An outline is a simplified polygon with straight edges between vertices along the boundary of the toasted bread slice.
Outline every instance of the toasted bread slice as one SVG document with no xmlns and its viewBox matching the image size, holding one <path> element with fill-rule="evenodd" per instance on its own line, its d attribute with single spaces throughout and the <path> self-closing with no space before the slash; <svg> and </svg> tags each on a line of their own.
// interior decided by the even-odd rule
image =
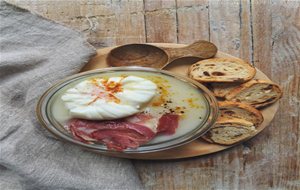
<svg viewBox="0 0 300 190">
<path fill-rule="evenodd" d="M 202 137 L 203 139 L 209 142 L 214 143 L 225 145 L 231 145 L 240 142 L 253 136 L 256 131 L 255 127 L 254 127 L 253 123 L 250 122 L 242 119 L 223 119 L 225 120 L 220 120 L 203 136 Z"/>
<path fill-rule="evenodd" d="M 280 99 L 282 95 L 282 91 L 278 85 L 268 81 L 255 79 L 243 84 L 242 84 L 238 87 L 232 90 L 225 96 L 226 100 L 241 102 L 249 104 L 257 108 L 263 107 L 265 106 L 273 103 Z"/>
<path fill-rule="evenodd" d="M 212 83 L 210 84 L 211 88 L 211 89 L 215 96 L 220 98 L 224 98 L 226 95 L 227 94 L 233 89 L 239 86 L 241 84 L 239 83 Z"/>
<path fill-rule="evenodd" d="M 260 111 L 256 109 L 252 106 L 245 103 L 234 102 L 228 101 L 223 101 L 225 102 L 221 102 L 217 103 L 219 104 L 220 116 L 219 115 L 220 120 L 222 118 L 235 119 L 233 118 L 243 119 L 252 123 L 257 127 L 258 126 L 264 121 L 263 116 Z"/>
<path fill-rule="evenodd" d="M 212 59 L 208 59 L 197 62 L 190 67 L 189 70 L 189 76 L 195 80 L 199 81 L 200 82 L 243 82 L 251 80 L 255 75 L 256 73 L 256 69 L 245 61 L 239 59 L 229 58 L 214 58 Z"/>
</svg>

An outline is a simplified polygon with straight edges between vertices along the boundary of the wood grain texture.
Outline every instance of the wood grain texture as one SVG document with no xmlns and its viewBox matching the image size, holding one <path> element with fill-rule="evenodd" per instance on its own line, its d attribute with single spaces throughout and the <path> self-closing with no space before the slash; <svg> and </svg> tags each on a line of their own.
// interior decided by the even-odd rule
<svg viewBox="0 0 300 190">
<path fill-rule="evenodd" d="M 270 65 L 271 65 L 272 47 L 272 10 L 270 9 L 271 5 L 271 1 L 266 1 L 262 3 L 258 3 L 254 1 L 252 1 L 250 5 L 251 11 L 252 30 L 253 50 L 253 59 L 254 65 L 260 65 L 260 68 L 263 68 L 264 72 L 269 75 L 271 74 L 271 70 Z"/>
<path fill-rule="evenodd" d="M 183 0 L 177 0 L 177 35 L 178 43 L 184 43 L 188 44 L 194 42 L 196 38 L 197 39 L 208 40 L 209 42 L 209 24 L 208 20 L 209 14 L 209 4 L 208 0 L 189 1 Z"/>
<path fill-rule="evenodd" d="M 266 71 L 273 80 L 281 85 L 285 94 L 280 102 L 281 108 L 271 125 L 266 129 L 265 134 L 268 138 L 262 136 L 258 139 L 262 144 L 257 151 L 254 151 L 253 158 L 260 156 L 274 161 L 272 162 L 265 162 L 264 167 L 269 168 L 264 176 L 266 182 L 260 187 L 268 187 L 268 185 L 275 188 L 300 189 L 300 159 L 300 143 L 299 139 L 300 133 L 300 117 L 299 113 L 300 105 L 300 54 L 300 21 L 300 1 L 272 1 L 272 5 L 266 4 L 253 4 L 253 13 L 258 17 L 254 17 L 253 29 L 259 33 L 259 37 L 254 43 L 255 66 Z M 271 7 L 270 12 L 265 9 L 263 12 L 263 7 Z M 262 177 L 262 174 L 258 174 L 257 179 Z M 263 29 L 261 25 L 262 19 L 264 24 Z M 250 146 L 256 146 L 254 143 Z M 254 39 L 257 37 L 254 35 Z M 259 9 L 254 8 L 259 7 Z"/>
<path fill-rule="evenodd" d="M 61 2 L 50 0 L 39 1 L 8 0 L 36 12 L 48 18 L 55 20 L 80 31 L 86 36 L 91 43 L 97 47 L 136 42 L 173 42 L 188 43 L 201 39 L 206 39 L 215 43 L 220 50 L 249 61 L 265 73 L 274 81 L 280 84 L 284 91 L 284 95 L 280 103 L 280 110 L 269 127 L 252 140 L 225 151 L 206 156 L 173 161 L 133 161 L 141 180 L 147 189 L 252 189 L 300 189 L 300 76 L 300 6 L 298 0 L 268 0 L 264 1 L 246 0 L 221 1 L 217 0 L 125 0 L 116 1 L 106 0 L 74 0 Z"/>
<path fill-rule="evenodd" d="M 149 42 L 171 42 L 176 43 L 177 41 L 177 29 L 176 24 L 177 26 L 176 17 L 176 4 L 175 0 L 161 1 L 148 0 L 144 0 L 145 15 L 145 19 L 146 41 Z"/>
<path fill-rule="evenodd" d="M 220 50 L 228 53 L 235 56 L 239 57 L 240 41 L 240 20 L 239 15 L 240 7 L 240 3 L 238 0 L 234 0 L 226 3 L 222 3 L 221 1 L 209 1 L 209 11 L 210 33 L 210 39 Z"/>
<path fill-rule="evenodd" d="M 29 8 L 31 11 L 36 12 L 47 18 L 57 21 L 82 32 L 89 42 L 96 47 L 104 47 L 118 44 L 133 43 L 142 43 L 146 41 L 145 35 L 144 18 L 144 5 L 143 0 L 125 1 L 112 1 L 104 0 L 100 1 L 96 0 L 73 0 L 61 2 L 56 0 L 44 0 L 46 1 L 32 0 L 25 1 L 23 0 L 8 0 L 11 2 L 25 8 Z"/>
</svg>

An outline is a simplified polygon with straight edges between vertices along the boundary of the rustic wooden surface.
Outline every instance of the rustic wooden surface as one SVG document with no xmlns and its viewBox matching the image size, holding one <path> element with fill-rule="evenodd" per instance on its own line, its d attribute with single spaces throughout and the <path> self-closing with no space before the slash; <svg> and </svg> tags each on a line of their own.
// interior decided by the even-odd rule
<svg viewBox="0 0 300 190">
<path fill-rule="evenodd" d="M 209 40 L 215 43 L 222 51 L 244 59 L 252 63 L 266 74 L 274 81 L 280 84 L 284 91 L 284 95 L 280 102 L 280 109 L 270 126 L 253 139 L 243 144 L 222 152 L 201 157 L 172 161 L 133 161 L 140 178 L 147 189 L 250 189 L 300 189 L 300 67 L 300 0 L 267 0 L 261 1 L 245 0 L 150 0 L 70 0 L 62 2 L 51 0 L 40 1 L 36 0 L 8 0 L 11 2 L 69 26 L 82 32 L 95 47 L 102 47 L 128 43 L 159 42 L 189 43 L 199 39 Z"/>
</svg>

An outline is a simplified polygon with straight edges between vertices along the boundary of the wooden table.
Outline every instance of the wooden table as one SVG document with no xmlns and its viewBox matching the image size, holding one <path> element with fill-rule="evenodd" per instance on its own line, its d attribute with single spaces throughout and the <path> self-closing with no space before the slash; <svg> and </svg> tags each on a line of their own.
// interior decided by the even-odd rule
<svg viewBox="0 0 300 190">
<path fill-rule="evenodd" d="M 71 0 L 61 3 L 57 1 L 47 0 L 40 1 L 8 0 L 38 13 L 48 18 L 55 20 L 80 31 L 87 37 L 88 41 L 97 48 L 128 43 L 160 42 L 183 43 L 189 43 L 199 39 L 209 40 L 216 44 L 222 51 L 244 59 L 252 63 L 266 74 L 274 81 L 280 84 L 284 91 L 284 95 L 280 102 L 280 109 L 270 126 L 253 139 L 243 144 L 222 152 L 205 156 L 187 159 L 171 161 L 132 161 L 138 173 L 141 180 L 147 189 L 249 189 L 300 189 L 300 49 L 300 0 L 285 1 L 273 0 L 258 1 L 250 0 L 225 1 L 213 0 L 124 0 L 115 1 Z"/>
</svg>

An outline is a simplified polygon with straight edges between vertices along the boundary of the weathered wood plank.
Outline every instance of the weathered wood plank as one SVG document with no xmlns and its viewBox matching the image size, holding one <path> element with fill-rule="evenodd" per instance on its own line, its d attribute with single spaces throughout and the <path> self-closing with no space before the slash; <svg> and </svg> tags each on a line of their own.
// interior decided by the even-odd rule
<svg viewBox="0 0 300 190">
<path fill-rule="evenodd" d="M 12 2 L 18 5 L 36 12 L 47 18 L 55 20 L 80 31 L 85 35 L 91 44 L 97 47 L 110 46 L 118 44 L 133 43 L 141 43 L 145 42 L 144 9 L 144 5 L 143 0 L 136 0 L 128 1 L 124 0 L 120 1 L 112 1 L 108 0 L 98 1 L 75 0 L 60 2 L 58 7 L 57 5 L 58 1 L 44 1 L 32 0 L 28 1 L 18 0 L 11 0 L 8 2 Z"/>
<path fill-rule="evenodd" d="M 221 3 L 221 1 L 209 1 L 209 8 L 210 30 L 210 37 L 211 41 L 215 43 L 220 50 L 235 56 L 239 57 L 240 41 L 240 21 L 239 17 L 240 7 L 239 1 L 235 0 L 228 3 L 228 1 L 225 3 Z"/>
<path fill-rule="evenodd" d="M 250 8 L 248 1 L 232 0 L 234 1 L 209 1 L 209 9 L 210 31 L 210 40 L 215 43 L 220 50 L 230 54 L 241 58 L 247 60 L 245 61 L 251 62 L 251 51 L 252 47 L 251 43 L 250 22 Z"/>
<path fill-rule="evenodd" d="M 280 102 L 280 108 L 278 113 L 271 125 L 259 137 L 260 147 L 255 144 L 256 150 L 253 155 L 253 159 L 249 160 L 246 165 L 253 161 L 265 168 L 270 168 L 257 174 L 254 180 L 260 179 L 260 183 L 256 187 L 265 188 L 300 189 L 300 146 L 299 142 L 300 134 L 300 115 L 299 111 L 300 107 L 300 47 L 300 1 L 279 1 L 275 0 L 271 2 L 266 2 L 258 4 L 253 2 L 252 7 L 253 11 L 254 51 L 255 66 L 259 68 L 269 75 L 274 81 L 280 84 L 284 91 L 284 95 Z M 259 157 L 263 158 L 264 165 Z"/>
<path fill-rule="evenodd" d="M 259 65 L 263 72 L 269 76 L 270 76 L 271 72 L 270 67 L 271 64 L 272 44 L 271 36 L 272 32 L 272 10 L 270 9 L 271 5 L 271 1 L 266 1 L 262 3 L 259 3 L 252 1 L 251 5 L 252 13 L 252 28 L 253 36 L 252 34 L 253 42 L 253 56 L 254 66 Z"/>
<path fill-rule="evenodd" d="M 178 43 L 184 43 L 188 44 L 193 42 L 197 40 L 209 40 L 209 22 L 208 18 L 209 14 L 208 9 L 208 0 L 191 1 L 181 0 L 177 0 L 177 15 L 178 39 Z"/>
<path fill-rule="evenodd" d="M 171 9 L 176 7 L 176 1 L 174 0 L 166 0 L 168 1 L 160 0 L 146 0 L 144 1 L 145 11 L 153 11 L 161 9 Z"/>
<path fill-rule="evenodd" d="M 149 42 L 165 42 L 176 43 L 177 41 L 177 35 L 176 8 L 176 4 L 175 0 L 170 0 L 166 1 L 160 0 L 155 1 L 153 0 L 145 0 L 144 2 L 145 14 L 145 21 L 146 41 Z"/>
<path fill-rule="evenodd" d="M 250 2 L 252 1 L 245 0 L 241 0 L 240 3 L 239 17 L 240 21 L 240 42 L 239 57 L 252 64 L 253 64 L 253 48 L 252 35 L 251 16 L 251 7 Z"/>
</svg>

